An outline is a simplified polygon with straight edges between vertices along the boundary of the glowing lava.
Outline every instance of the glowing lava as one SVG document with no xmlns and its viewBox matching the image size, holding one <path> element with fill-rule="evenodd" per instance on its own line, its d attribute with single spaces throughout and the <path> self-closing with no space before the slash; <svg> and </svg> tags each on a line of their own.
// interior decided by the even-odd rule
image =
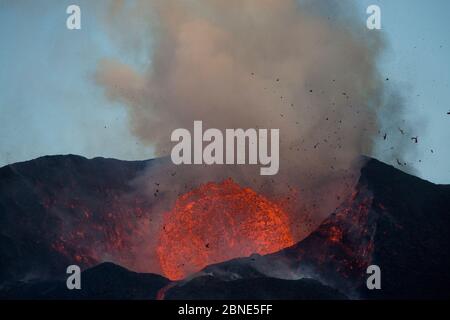
<svg viewBox="0 0 450 320">
<path fill-rule="evenodd" d="M 160 234 L 157 252 L 163 273 L 172 280 L 180 279 L 193 272 L 197 271 L 210 264 L 216 263 L 238 257 L 248 256 L 254 253 L 265 254 L 271 253 L 294 244 L 293 238 L 290 230 L 288 216 L 278 204 L 257 193 L 249 188 L 242 188 L 231 179 L 218 183 L 208 183 L 180 196 L 177 200 L 173 209 L 164 216 L 163 227 Z"/>
</svg>

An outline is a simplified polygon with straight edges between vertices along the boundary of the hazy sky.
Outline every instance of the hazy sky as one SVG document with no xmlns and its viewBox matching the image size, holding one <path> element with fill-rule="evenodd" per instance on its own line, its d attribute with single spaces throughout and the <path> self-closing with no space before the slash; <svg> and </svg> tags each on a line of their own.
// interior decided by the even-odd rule
<svg viewBox="0 0 450 320">
<path fill-rule="evenodd" d="M 111 43 L 104 26 L 97 16 L 106 1 L 56 0 L 52 1 L 42 0 L 32 1 L 0 0 L 0 166 L 49 154 L 79 154 L 88 157 L 102 156 L 128 160 L 152 158 L 153 154 L 151 146 L 142 145 L 129 131 L 126 111 L 121 105 L 112 103 L 105 98 L 102 89 L 94 84 L 93 77 L 99 59 L 106 57 L 116 57 L 139 68 L 142 64 L 151 63 L 143 59 L 148 55 L 134 56 Z M 391 85 L 397 87 L 405 100 L 407 108 L 404 121 L 412 124 L 420 142 L 416 146 L 418 157 L 414 164 L 420 176 L 437 183 L 450 183 L 450 114 L 450 64 L 449 60 L 450 54 L 450 0 L 386 0 L 382 1 L 360 0 L 357 4 L 364 22 L 366 16 L 365 9 L 369 4 L 378 4 L 382 11 L 382 32 L 387 35 L 388 47 L 380 65 L 383 75 L 388 78 Z M 66 29 L 66 7 L 71 4 L 79 4 L 82 10 L 82 30 L 70 31 Z M 378 158 L 383 159 L 383 144 L 379 143 Z"/>
</svg>

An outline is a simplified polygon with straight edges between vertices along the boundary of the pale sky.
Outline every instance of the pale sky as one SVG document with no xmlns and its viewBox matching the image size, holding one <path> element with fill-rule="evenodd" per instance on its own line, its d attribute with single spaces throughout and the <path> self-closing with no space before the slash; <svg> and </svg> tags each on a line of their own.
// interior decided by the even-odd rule
<svg viewBox="0 0 450 320">
<path fill-rule="evenodd" d="M 94 84 L 92 77 L 100 58 L 114 57 L 138 67 L 145 62 L 116 47 L 110 40 L 96 13 L 104 7 L 105 1 L 55 0 L 22 1 L 17 0 L 0 0 L 0 166 L 52 154 L 79 154 L 90 158 L 98 156 L 111 157 L 126 160 L 153 158 L 152 147 L 143 144 L 129 132 L 126 110 L 120 104 L 113 104 L 105 98 L 102 90 Z M 380 63 L 381 71 L 404 97 L 407 110 L 404 120 L 413 126 L 420 142 L 416 145 L 418 157 L 414 165 L 420 177 L 438 183 L 450 183 L 450 114 L 450 64 L 449 60 L 450 54 L 450 0 L 361 0 L 356 2 L 364 21 L 366 7 L 371 4 L 378 4 L 382 11 L 382 32 L 386 35 L 389 45 Z M 82 9 L 82 30 L 70 31 L 66 29 L 66 7 L 71 4 L 78 4 Z M 377 157 L 383 160 L 383 145 L 377 148 Z"/>
</svg>

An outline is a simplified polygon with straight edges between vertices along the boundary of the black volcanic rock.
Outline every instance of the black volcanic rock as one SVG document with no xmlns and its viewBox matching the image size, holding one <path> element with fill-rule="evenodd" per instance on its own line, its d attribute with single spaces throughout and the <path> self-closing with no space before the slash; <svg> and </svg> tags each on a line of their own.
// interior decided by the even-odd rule
<svg viewBox="0 0 450 320">
<path fill-rule="evenodd" d="M 287 280 L 265 277 L 231 280 L 233 281 L 225 281 L 213 276 L 201 276 L 193 279 L 182 285 L 176 286 L 168 290 L 163 299 L 172 300 L 261 300 L 281 299 L 286 300 L 340 300 L 347 298 L 335 289 L 328 287 L 313 279 Z"/>
<path fill-rule="evenodd" d="M 343 294 L 312 279 L 287 280 L 263 277 L 225 281 L 212 276 L 205 276 L 197 277 L 181 285 L 176 286 L 167 279 L 158 275 L 133 272 L 112 263 L 103 263 L 81 273 L 82 288 L 78 290 L 67 290 L 65 280 L 19 282 L 12 284 L 0 290 L 0 299 L 33 299 L 46 300 L 50 299 L 77 300 L 106 300 L 129 299 L 146 300 L 160 298 L 167 300 L 195 300 L 199 299 L 206 300 L 216 299 L 261 300 L 277 299 L 294 300 L 341 300 L 346 298 Z M 162 296 L 159 292 L 166 292 Z"/>
<path fill-rule="evenodd" d="M 377 264 L 382 268 L 383 285 L 381 290 L 369 291 L 363 287 L 358 288 L 364 298 L 450 298 L 450 185 L 436 185 L 404 173 L 392 167 L 372 159 L 362 170 L 361 182 L 367 185 L 374 195 L 372 207 L 377 216 L 372 263 Z"/>
<path fill-rule="evenodd" d="M 41 281 L 26 283 L 16 283 L 0 290 L 0 299 L 81 299 L 85 300 L 100 299 L 114 300 L 119 299 L 136 299 L 143 300 L 156 299 L 158 291 L 169 283 L 169 280 L 159 275 L 133 272 L 112 263 L 103 263 L 81 273 L 81 280 L 82 286 L 80 290 L 68 290 L 64 280 Z"/>
</svg>

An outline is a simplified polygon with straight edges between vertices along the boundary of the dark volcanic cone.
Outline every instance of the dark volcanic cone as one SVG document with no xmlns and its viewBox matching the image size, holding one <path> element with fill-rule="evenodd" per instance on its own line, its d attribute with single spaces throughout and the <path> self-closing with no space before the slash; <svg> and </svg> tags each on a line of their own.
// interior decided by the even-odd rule
<svg viewBox="0 0 450 320">
<path fill-rule="evenodd" d="M 185 280 L 169 284 L 168 280 L 157 276 L 143 276 L 144 283 L 154 284 L 152 291 L 145 291 L 140 284 L 141 275 L 108 265 L 87 270 L 82 274 L 92 286 L 83 298 L 156 298 L 156 291 L 163 292 L 165 298 L 202 298 L 213 297 L 222 299 L 243 298 L 327 299 L 354 298 L 448 298 L 450 282 L 450 234 L 450 186 L 433 184 L 402 172 L 376 160 L 368 160 L 361 172 L 361 176 L 352 196 L 347 199 L 313 232 L 303 240 L 288 248 L 266 256 L 255 255 L 209 266 Z M 147 222 L 152 219 L 152 201 L 147 197 L 133 192 L 131 198 L 127 196 L 132 188 L 131 183 L 143 170 L 155 162 L 126 162 L 110 159 L 86 159 L 74 156 L 46 157 L 0 168 L 0 297 L 46 298 L 44 292 L 50 292 L 52 297 L 70 298 L 63 287 L 66 267 L 75 261 L 85 269 L 110 258 L 131 269 L 139 268 L 139 262 L 147 262 L 148 246 L 140 240 L 156 237 L 150 233 L 135 234 L 149 228 Z M 367 265 L 376 264 L 381 268 L 381 290 L 366 289 Z M 102 279 L 104 271 L 111 276 Z M 124 290 L 137 293 L 128 296 Z"/>
</svg>

